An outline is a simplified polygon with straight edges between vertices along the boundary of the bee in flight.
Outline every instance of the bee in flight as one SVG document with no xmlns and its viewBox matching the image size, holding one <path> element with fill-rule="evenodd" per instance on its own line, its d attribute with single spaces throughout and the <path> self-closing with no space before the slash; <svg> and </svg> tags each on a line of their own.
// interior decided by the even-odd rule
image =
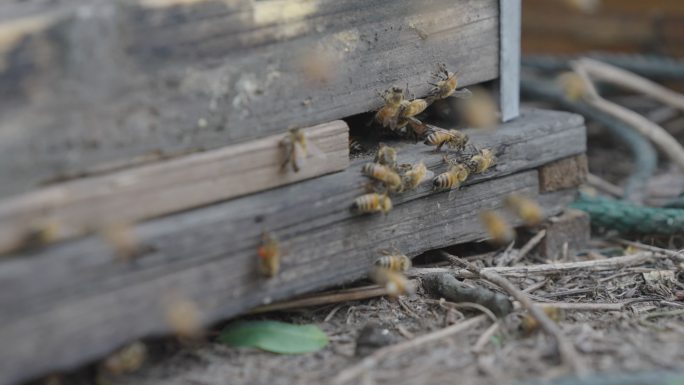
<svg viewBox="0 0 684 385">
<path fill-rule="evenodd" d="M 387 166 L 393 170 L 397 168 L 397 152 L 395 148 L 388 146 L 383 143 L 380 143 L 378 150 L 374 159 L 374 163 L 382 165 Z"/>
<path fill-rule="evenodd" d="M 529 198 L 516 193 L 512 193 L 505 198 L 504 202 L 506 207 L 517 216 L 522 219 L 527 226 L 534 226 L 540 223 L 544 217 L 543 210 L 537 202 Z"/>
<path fill-rule="evenodd" d="M 434 87 L 430 95 L 427 100 L 429 104 L 436 100 L 443 99 L 450 97 L 469 98 L 472 94 L 468 89 L 456 90 L 458 83 L 458 75 L 455 73 L 447 71 L 445 64 L 439 64 L 437 72 L 433 73 L 432 77 L 438 80 L 436 83 L 429 83 Z"/>
<path fill-rule="evenodd" d="M 134 230 L 133 226 L 127 223 L 119 222 L 109 224 L 103 227 L 100 232 L 106 243 L 108 243 L 116 253 L 117 257 L 123 262 L 128 262 L 137 257 L 141 252 L 139 240 Z"/>
<path fill-rule="evenodd" d="M 396 192 L 401 188 L 402 180 L 398 173 L 389 167 L 381 164 L 375 163 L 366 163 L 362 168 L 362 173 L 367 176 L 383 183 L 389 192 Z"/>
<path fill-rule="evenodd" d="M 389 269 L 375 266 L 370 272 L 369 277 L 377 284 L 385 288 L 390 296 L 395 297 L 402 295 L 411 295 L 415 292 L 415 288 L 411 282 L 402 274 L 399 272 L 393 271 Z"/>
<path fill-rule="evenodd" d="M 262 274 L 267 277 L 273 277 L 279 273 L 281 253 L 279 241 L 274 234 L 265 231 L 262 235 L 262 243 L 258 249 L 259 263 L 259 269 Z"/>
<path fill-rule="evenodd" d="M 395 130 L 397 126 L 400 110 L 405 97 L 404 92 L 400 87 L 393 87 L 379 95 L 384 100 L 384 104 L 376 113 L 373 119 L 383 127 Z"/>
<path fill-rule="evenodd" d="M 392 202 L 387 194 L 370 193 L 357 197 L 355 200 L 353 206 L 358 212 L 363 213 L 376 213 L 380 212 L 387 214 L 392 208 Z"/>
<path fill-rule="evenodd" d="M 391 250 L 382 250 L 383 255 L 376 260 L 374 264 L 378 267 L 387 269 L 391 271 L 398 272 L 404 272 L 408 270 L 411 266 L 411 259 L 402 253 L 395 249 Z"/>
<path fill-rule="evenodd" d="M 492 167 L 496 162 L 496 158 L 492 150 L 488 149 L 481 149 L 478 153 L 470 158 L 467 162 L 469 168 L 471 172 L 476 174 L 483 173 Z"/>
<path fill-rule="evenodd" d="M 432 177 L 435 174 L 428 170 L 423 160 L 411 166 L 408 170 L 404 172 L 402 176 L 401 191 L 409 191 L 414 189 L 420 185 L 424 181 Z"/>
<path fill-rule="evenodd" d="M 485 210 L 480 213 L 480 219 L 488 233 L 490 237 L 490 242 L 498 246 L 507 245 L 515 239 L 515 234 L 514 230 L 506 220 L 499 214 L 491 210 Z"/>
<path fill-rule="evenodd" d="M 325 157 L 324 153 L 314 144 L 307 140 L 306 135 L 301 128 L 293 128 L 288 131 L 285 138 L 281 142 L 281 146 L 285 147 L 285 159 L 282 165 L 283 170 L 288 164 L 290 164 L 294 172 L 299 172 L 307 158 L 312 156 Z"/>
<path fill-rule="evenodd" d="M 433 132 L 428 135 L 424 142 L 425 145 L 436 146 L 436 151 L 440 151 L 442 147 L 446 144 L 449 148 L 461 151 L 465 148 L 470 138 L 466 134 L 454 129 L 448 130 L 439 128 L 435 128 Z"/>
<path fill-rule="evenodd" d="M 466 181 L 470 173 L 468 168 L 465 164 L 459 163 L 454 163 L 449 166 L 447 171 L 436 176 L 433 180 L 433 188 L 436 190 L 448 190 L 460 187 L 461 184 Z"/>
</svg>

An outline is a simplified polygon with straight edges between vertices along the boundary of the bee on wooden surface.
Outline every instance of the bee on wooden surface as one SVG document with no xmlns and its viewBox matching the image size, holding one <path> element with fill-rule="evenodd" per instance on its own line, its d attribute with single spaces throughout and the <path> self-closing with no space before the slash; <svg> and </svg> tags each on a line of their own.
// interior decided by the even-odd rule
<svg viewBox="0 0 684 385">
<path fill-rule="evenodd" d="M 498 246 L 508 244 L 515 239 L 515 232 L 506 219 L 494 211 L 489 210 L 485 210 L 480 213 L 480 219 L 488 233 L 490 237 L 490 242 Z"/>
<path fill-rule="evenodd" d="M 428 125 L 413 117 L 411 117 L 406 119 L 406 124 L 404 128 L 405 133 L 413 137 L 417 141 L 424 138 L 427 133 L 434 130 L 434 126 Z M 409 129 L 412 131 L 408 132 L 408 130 Z"/>
<path fill-rule="evenodd" d="M 365 151 L 365 150 L 364 146 L 356 139 L 351 137 L 349 139 L 349 147 L 350 153 L 361 153 Z"/>
<path fill-rule="evenodd" d="M 147 356 L 147 348 L 145 344 L 139 341 L 133 343 L 122 348 L 105 359 L 102 365 L 102 368 L 109 373 L 113 375 L 119 375 L 133 372 L 140 368 L 144 362 Z"/>
<path fill-rule="evenodd" d="M 380 257 L 374 262 L 375 266 L 397 272 L 405 272 L 410 268 L 412 263 L 410 258 L 395 249 L 396 250 L 385 250 L 381 253 L 385 254 Z"/>
<path fill-rule="evenodd" d="M 428 170 L 423 160 L 411 166 L 402 176 L 402 180 L 401 191 L 409 191 L 414 189 L 417 187 L 427 179 L 431 178 L 434 174 Z"/>
<path fill-rule="evenodd" d="M 411 282 L 401 273 L 381 267 L 374 267 L 368 276 L 377 284 L 385 288 L 390 296 L 395 297 L 402 295 L 411 295 L 415 293 L 415 288 Z"/>
<path fill-rule="evenodd" d="M 543 210 L 537 202 L 529 198 L 516 193 L 514 193 L 507 196 L 504 201 L 507 208 L 516 215 L 523 220 L 524 223 L 529 226 L 534 226 L 540 223 L 544 217 Z"/>
<path fill-rule="evenodd" d="M 374 159 L 374 162 L 378 164 L 387 166 L 392 169 L 396 169 L 397 165 L 397 152 L 395 148 L 386 145 L 381 143 Z"/>
<path fill-rule="evenodd" d="M 171 296 L 166 302 L 165 307 L 166 315 L 165 313 L 166 320 L 169 326 L 178 337 L 189 339 L 195 339 L 201 337 L 202 333 L 202 315 L 196 303 L 190 300 L 176 296 Z"/>
<path fill-rule="evenodd" d="M 113 248 L 118 258 L 123 262 L 128 262 L 135 258 L 140 253 L 139 240 L 130 224 L 120 222 L 118 223 L 111 223 L 103 227 L 100 232 L 106 243 Z"/>
<path fill-rule="evenodd" d="M 384 194 L 373 193 L 369 193 L 358 197 L 355 199 L 353 207 L 360 213 L 376 213 L 381 212 L 387 214 L 392 208 L 392 202 L 388 195 Z"/>
<path fill-rule="evenodd" d="M 385 104 L 377 111 L 373 119 L 382 126 L 394 130 L 396 129 L 398 119 L 401 106 L 404 99 L 404 90 L 398 87 L 392 87 L 383 94 L 380 95 Z"/>
<path fill-rule="evenodd" d="M 441 129 L 437 129 L 428 135 L 424 142 L 425 145 L 436 146 L 436 151 L 441 151 L 442 146 L 446 144 L 449 148 L 461 151 L 465 148 L 470 138 L 466 134 L 454 129 L 449 130 Z"/>
<path fill-rule="evenodd" d="M 457 163 L 449 166 L 449 169 L 445 172 L 436 176 L 433 180 L 433 188 L 436 190 L 447 190 L 457 188 L 468 178 L 470 173 L 468 167 L 461 163 Z"/>
<path fill-rule="evenodd" d="M 483 173 L 492 167 L 496 163 L 496 158 L 493 152 L 489 149 L 481 149 L 477 154 L 473 156 L 466 162 L 472 174 L 473 173 Z"/>
<path fill-rule="evenodd" d="M 269 232 L 264 232 L 262 235 L 262 243 L 258 249 L 259 265 L 259 271 L 265 276 L 270 278 L 278 274 L 280 266 L 281 251 L 279 242 L 275 235 Z"/>
<path fill-rule="evenodd" d="M 375 163 L 366 163 L 362 168 L 362 173 L 367 176 L 377 180 L 383 182 L 386 187 L 389 191 L 394 192 L 400 189 L 402 182 L 401 177 L 394 170 L 387 166 Z"/>
<path fill-rule="evenodd" d="M 538 321 L 535 317 L 528 313 L 523 316 L 520 326 L 523 332 L 528 335 L 540 328 L 540 325 Z M 550 319 L 556 322 L 560 321 L 563 315 L 562 310 L 557 307 L 553 306 L 544 306 L 540 308 Z"/>
<path fill-rule="evenodd" d="M 429 83 L 434 87 L 430 95 L 427 100 L 430 104 L 435 100 L 444 99 L 450 97 L 468 98 L 472 95 L 468 89 L 456 90 L 458 83 L 458 75 L 455 73 L 447 71 L 445 64 L 439 64 L 437 72 L 433 73 L 433 78 L 437 79 L 437 83 Z"/>
<path fill-rule="evenodd" d="M 288 164 L 290 164 L 294 172 L 299 172 L 307 158 L 312 156 L 325 157 L 324 153 L 316 146 L 314 144 L 307 140 L 306 135 L 301 128 L 292 128 L 287 133 L 281 144 L 285 149 L 285 160 L 282 165 L 283 170 Z"/>
<path fill-rule="evenodd" d="M 400 103 L 399 114 L 399 119 L 405 119 L 413 117 L 423 112 L 429 105 L 427 101 L 423 99 L 414 99 L 412 100 L 404 100 Z"/>
</svg>

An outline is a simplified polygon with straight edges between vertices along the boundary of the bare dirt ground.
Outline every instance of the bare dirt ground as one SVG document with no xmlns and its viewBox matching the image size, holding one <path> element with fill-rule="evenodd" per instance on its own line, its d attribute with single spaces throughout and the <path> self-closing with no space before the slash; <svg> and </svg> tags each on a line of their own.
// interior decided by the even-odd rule
<svg viewBox="0 0 684 385">
<path fill-rule="evenodd" d="M 238 384 L 305 384 L 330 382 L 342 371 L 358 363 L 365 353 L 370 353 L 383 344 L 394 344 L 416 338 L 481 314 L 478 310 L 455 309 L 432 298 L 420 288 L 416 296 L 393 299 L 384 297 L 248 317 L 252 319 L 275 319 L 300 324 L 313 323 L 321 327 L 330 337 L 330 345 L 316 353 L 301 355 L 279 355 L 248 348 L 231 348 L 213 341 L 196 347 L 185 347 L 152 358 L 136 373 L 111 379 L 112 384 L 130 385 L 185 384 L 199 385 Z M 563 311 L 558 322 L 562 331 L 574 344 L 582 360 L 593 372 L 610 373 L 659 370 L 684 369 L 684 302 L 679 297 L 684 289 L 683 265 L 664 259 L 645 265 L 591 273 L 583 272 L 512 280 L 516 285 L 527 292 L 536 302 L 626 303 L 621 311 Z M 452 336 L 382 358 L 350 383 L 377 384 L 402 384 L 407 383 L 440 384 L 446 382 L 478 385 L 550 379 L 569 374 L 568 368 L 560 361 L 554 340 L 537 329 L 525 331 L 520 327 L 526 312 L 518 310 L 504 319 L 501 327 L 488 339 L 479 353 L 472 350 L 492 322 L 489 318 Z M 656 271 L 673 271 L 677 281 L 646 282 L 644 275 Z M 359 338 L 363 328 L 374 331 L 372 338 Z M 490 254 L 480 264 L 489 264 L 497 258 Z"/>
</svg>

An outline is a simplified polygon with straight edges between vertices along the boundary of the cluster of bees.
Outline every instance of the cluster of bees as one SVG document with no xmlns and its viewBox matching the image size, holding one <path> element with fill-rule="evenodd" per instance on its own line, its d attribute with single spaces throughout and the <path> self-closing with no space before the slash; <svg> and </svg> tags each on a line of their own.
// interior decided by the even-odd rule
<svg viewBox="0 0 684 385">
<path fill-rule="evenodd" d="M 433 146 L 437 153 L 447 147 L 453 156 L 443 155 L 443 161 L 448 166 L 446 171 L 435 176 L 426 166 L 422 160 L 412 164 L 399 164 L 397 160 L 397 149 L 381 143 L 372 162 L 364 164 L 360 172 L 371 180 L 366 186 L 369 191 L 355 199 L 352 205 L 354 211 L 365 214 L 382 213 L 387 215 L 393 208 L 392 195 L 411 191 L 431 179 L 433 189 L 437 191 L 456 190 L 473 175 L 485 173 L 497 164 L 494 151 L 486 148 L 480 149 L 471 144 L 468 135 L 456 129 L 444 129 L 424 123 L 417 118 L 434 102 L 453 97 L 469 99 L 473 94 L 467 89 L 457 90 L 458 84 L 457 75 L 449 71 L 441 64 L 433 75 L 432 90 L 426 98 L 409 98 L 408 89 L 393 87 L 380 94 L 384 104 L 375 112 L 372 122 L 400 136 L 421 140 L 425 145 Z M 390 295 L 406 294 L 412 291 L 410 282 L 401 274 L 412 265 L 410 259 L 394 249 L 378 259 L 369 276 L 378 284 L 385 287 Z M 306 159 L 321 152 L 311 143 L 307 142 L 306 137 L 300 129 L 291 129 L 281 143 L 286 153 L 283 169 L 289 165 L 294 172 L 298 172 Z M 279 272 L 281 251 L 277 238 L 271 233 L 264 233 L 258 252 L 260 273 L 266 277 L 274 277 Z M 502 215 L 491 210 L 481 212 L 480 218 L 494 244 L 509 244 L 514 238 L 515 232 Z M 535 225 L 542 220 L 543 214 L 538 204 L 529 198 L 514 194 L 505 199 L 505 207 L 521 218 L 526 225 Z M 358 142 L 350 140 L 350 151 L 362 151 Z"/>
</svg>

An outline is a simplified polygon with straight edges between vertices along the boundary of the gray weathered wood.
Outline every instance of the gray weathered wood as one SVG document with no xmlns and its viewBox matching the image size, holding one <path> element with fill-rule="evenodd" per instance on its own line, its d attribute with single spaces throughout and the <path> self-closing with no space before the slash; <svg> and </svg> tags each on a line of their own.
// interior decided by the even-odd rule
<svg viewBox="0 0 684 385">
<path fill-rule="evenodd" d="M 430 249 L 484 238 L 484 233 L 476 218 L 482 208 L 500 208 L 503 197 L 514 191 L 536 198 L 539 190 L 537 170 L 524 171 L 585 150 L 585 134 L 581 118 L 571 114 L 539 111 L 525 111 L 521 118 L 505 125 L 495 132 L 471 132 L 475 145 L 494 148 L 500 162 L 492 172 L 476 177 L 455 194 L 432 193 L 428 185 L 396 198 L 394 210 L 387 215 L 358 215 L 348 210 L 352 200 L 361 193 L 364 179 L 359 172 L 362 158 L 344 172 L 294 184 L 140 224 L 134 228 L 146 251 L 141 258 L 130 264 L 117 263 L 113 250 L 99 238 L 92 237 L 53 246 L 29 256 L 15 256 L 0 263 L 0 341 L 0 384 L 10 383 L 31 375 L 73 366 L 103 354 L 133 338 L 170 331 L 163 317 L 166 295 L 176 293 L 195 301 L 202 311 L 204 323 L 208 323 L 237 314 L 257 305 L 360 278 L 382 249 L 395 246 L 411 256 Z M 273 231 L 282 241 L 284 254 L 281 274 L 270 280 L 260 278 L 256 270 L 256 251 L 262 230 Z M 440 156 L 421 144 L 406 144 L 399 149 L 400 163 L 423 159 L 436 173 L 444 170 Z M 548 216 L 558 213 L 567 201 L 540 199 Z"/>
<path fill-rule="evenodd" d="M 521 0 L 499 0 L 499 6 L 501 18 L 500 25 L 500 65 L 499 69 L 500 103 L 502 121 L 507 121 L 519 116 L 520 94 L 520 62 L 521 40 L 521 13 L 522 7 Z"/>
<path fill-rule="evenodd" d="M 281 145 L 285 135 L 275 135 L 245 143 L 187 156 L 99 176 L 58 184 L 12 198 L 0 200 L 0 253 L 16 248 L 37 225 L 54 224 L 56 228 L 53 240 L 61 240 L 81 235 L 104 227 L 112 223 L 130 223 L 228 199 L 299 181 L 345 169 L 349 162 L 348 127 L 344 121 L 335 121 L 304 129 L 307 140 L 323 154 L 309 157 L 300 172 L 294 173 L 289 166 L 283 169 L 283 162 L 286 158 L 286 148 Z"/>
<path fill-rule="evenodd" d="M 460 84 L 464 86 L 497 78 L 499 65 L 498 6 L 497 0 L 430 1 L 303 0 L 289 1 L 157 0 L 93 1 L 74 0 L 63 2 L 12 2 L 0 5 L 0 172 L 0 197 L 14 195 L 54 180 L 95 173 L 100 170 L 203 149 L 211 149 L 281 132 L 290 125 L 314 125 L 377 108 L 382 103 L 375 93 L 393 85 L 408 86 L 415 95 L 425 95 L 429 89 L 430 74 L 441 61 L 461 74 Z"/>
</svg>

